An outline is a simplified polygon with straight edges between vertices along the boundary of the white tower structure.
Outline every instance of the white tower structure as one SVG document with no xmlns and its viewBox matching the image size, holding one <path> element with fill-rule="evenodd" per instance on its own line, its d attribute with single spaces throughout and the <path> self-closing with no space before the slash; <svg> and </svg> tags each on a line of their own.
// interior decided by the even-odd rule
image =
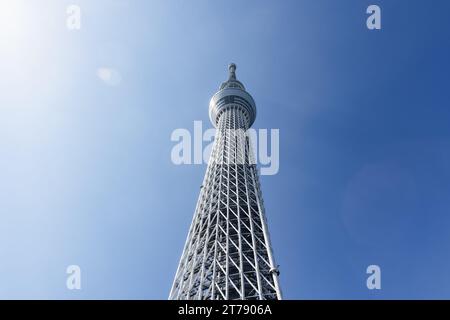
<svg viewBox="0 0 450 320">
<path fill-rule="evenodd" d="M 221 84 L 219 91 L 212 97 L 209 107 L 209 118 L 217 130 L 211 154 L 194 215 L 169 297 L 169 299 L 204 299 L 213 300 L 254 299 L 265 300 L 281 299 L 281 292 L 278 279 L 279 271 L 274 261 L 256 165 L 252 153 L 251 141 L 246 133 L 256 118 L 256 104 L 241 82 L 236 79 L 236 65 L 232 63 L 229 67 L 229 79 Z"/>
</svg>

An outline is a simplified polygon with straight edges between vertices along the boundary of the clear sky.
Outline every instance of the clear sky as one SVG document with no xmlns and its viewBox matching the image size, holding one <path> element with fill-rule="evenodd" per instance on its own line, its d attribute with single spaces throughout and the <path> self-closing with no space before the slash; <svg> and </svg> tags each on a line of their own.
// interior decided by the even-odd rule
<svg viewBox="0 0 450 320">
<path fill-rule="evenodd" d="M 260 178 L 275 256 L 281 272 L 280 280 L 285 299 L 336 298 L 450 298 L 450 41 L 449 1 L 316 0 L 294 1 L 171 1 L 82 0 L 64 1 L 0 0 L 0 298 L 43 298 L 76 299 L 85 298 L 166 299 L 179 261 L 205 171 L 206 165 L 174 165 L 170 159 L 172 131 L 178 128 L 193 130 L 193 120 L 202 120 L 205 128 L 210 127 L 207 110 L 209 100 L 225 77 L 229 62 L 237 63 L 237 75 L 256 100 L 258 113 L 254 128 L 280 128 L 280 170 L 277 175 Z M 366 286 L 366 268 L 373 263 L 382 267 L 382 290 L 369 291 Z M 371 31 L 366 28 L 366 7 L 377 3 L 382 9 L 382 30 Z M 70 4 L 81 6 L 81 30 L 71 31 L 66 28 L 66 8 Z M 66 289 L 67 265 L 80 265 L 82 273 L 82 290 Z"/>
</svg>

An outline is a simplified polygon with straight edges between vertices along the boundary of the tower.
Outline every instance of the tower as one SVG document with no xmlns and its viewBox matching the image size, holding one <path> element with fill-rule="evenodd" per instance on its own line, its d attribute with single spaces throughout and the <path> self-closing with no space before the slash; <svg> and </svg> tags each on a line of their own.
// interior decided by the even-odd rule
<svg viewBox="0 0 450 320">
<path fill-rule="evenodd" d="M 274 262 L 257 171 L 247 130 L 251 127 L 256 117 L 256 104 L 241 82 L 236 79 L 236 65 L 232 63 L 229 67 L 229 79 L 222 83 L 218 92 L 212 97 L 209 107 L 209 117 L 216 130 L 215 139 L 194 215 L 169 297 L 169 299 L 227 300 L 240 299 L 282 299 L 278 280 L 279 272 Z"/>
</svg>

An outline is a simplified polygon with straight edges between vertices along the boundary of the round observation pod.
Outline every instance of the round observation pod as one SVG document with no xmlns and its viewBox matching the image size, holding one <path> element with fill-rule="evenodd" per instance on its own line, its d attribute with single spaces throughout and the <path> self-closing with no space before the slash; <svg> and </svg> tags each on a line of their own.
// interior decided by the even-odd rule
<svg viewBox="0 0 450 320">
<path fill-rule="evenodd" d="M 217 127 L 218 121 L 222 112 L 231 106 L 241 108 L 247 120 L 248 128 L 250 128 L 256 119 L 256 105 L 252 97 L 245 89 L 244 85 L 236 79 L 236 73 L 235 75 L 236 66 L 233 62 L 228 66 L 229 72 L 229 76 L 228 80 L 222 83 L 218 92 L 214 94 L 210 101 L 209 108 L 209 117 L 214 127 Z"/>
</svg>

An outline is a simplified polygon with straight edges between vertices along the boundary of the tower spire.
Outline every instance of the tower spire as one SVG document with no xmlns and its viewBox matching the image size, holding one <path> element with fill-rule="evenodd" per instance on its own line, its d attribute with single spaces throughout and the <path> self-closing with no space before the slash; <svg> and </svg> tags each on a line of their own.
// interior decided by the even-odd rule
<svg viewBox="0 0 450 320">
<path fill-rule="evenodd" d="M 245 87 L 244 86 L 236 77 L 236 64 L 234 63 L 230 63 L 228 67 L 229 75 L 228 74 L 228 79 L 222 83 L 219 90 L 222 90 L 228 88 L 237 88 L 245 91 Z"/>
<path fill-rule="evenodd" d="M 230 63 L 228 67 L 229 72 L 229 76 L 228 80 L 230 81 L 231 80 L 236 80 L 236 76 L 235 72 L 236 68 L 236 64 L 234 63 Z"/>
</svg>

